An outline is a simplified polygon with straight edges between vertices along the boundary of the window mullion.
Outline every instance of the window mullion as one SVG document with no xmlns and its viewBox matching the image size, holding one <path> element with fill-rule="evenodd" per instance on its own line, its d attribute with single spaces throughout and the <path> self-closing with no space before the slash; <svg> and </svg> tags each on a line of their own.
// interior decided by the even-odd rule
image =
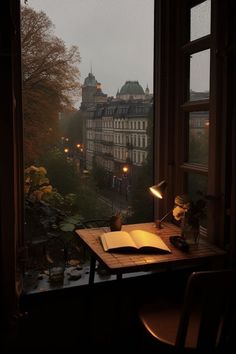
<svg viewBox="0 0 236 354">
<path fill-rule="evenodd" d="M 200 174 L 207 175 L 208 173 L 208 168 L 207 166 L 198 164 L 184 162 L 180 167 L 183 170 L 181 171 L 190 172 L 194 172 Z"/>
<path fill-rule="evenodd" d="M 197 52 L 202 51 L 209 48 L 210 46 L 211 35 L 207 35 L 203 37 L 195 40 L 191 42 L 186 43 L 182 48 L 182 52 L 187 55 L 187 54 L 189 55 Z"/>
<path fill-rule="evenodd" d="M 202 111 L 209 110 L 210 105 L 209 104 L 209 100 L 199 100 L 197 101 L 189 101 L 184 103 L 181 107 L 183 110 L 183 111 L 187 112 L 198 111 Z"/>
</svg>

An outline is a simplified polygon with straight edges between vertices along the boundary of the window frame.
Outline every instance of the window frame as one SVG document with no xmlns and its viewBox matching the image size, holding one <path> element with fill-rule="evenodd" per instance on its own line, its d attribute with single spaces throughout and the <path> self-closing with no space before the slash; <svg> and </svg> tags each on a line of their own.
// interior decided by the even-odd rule
<svg viewBox="0 0 236 354">
<path fill-rule="evenodd" d="M 18 302 L 19 292 L 16 291 L 17 277 L 16 267 L 19 250 L 24 250 L 23 234 L 24 224 L 23 189 L 23 140 L 21 96 L 20 13 L 20 0 L 10 0 L 4 3 L 1 19 L 0 63 L 1 67 L 0 76 L 4 91 L 0 99 L 0 113 L 2 118 L 0 122 L 1 145 L 0 154 L 3 167 L 0 172 L 1 180 L 0 189 L 1 201 L 0 242 L 1 266 L 0 265 L 1 304 L 3 320 L 12 330 L 12 321 L 19 310 Z M 233 114 L 235 110 L 235 81 L 231 79 L 235 76 L 235 34 L 230 34 L 235 28 L 235 21 L 233 14 L 234 5 L 232 1 L 220 1 L 212 0 L 211 75 L 216 78 L 210 84 L 211 97 L 210 101 L 211 125 L 209 156 L 211 160 L 211 167 L 208 172 L 208 178 L 213 183 L 209 185 L 208 193 L 215 197 L 209 211 L 212 222 L 209 226 L 208 232 L 211 240 L 222 247 L 225 242 L 224 231 L 227 227 L 225 220 L 230 207 L 231 193 L 231 166 L 233 157 L 228 151 L 231 146 L 231 129 L 233 125 Z M 177 121 L 181 107 L 181 97 L 183 93 L 179 86 L 179 80 L 182 74 L 180 29 L 185 25 L 182 19 L 187 7 L 200 2 L 185 0 L 155 0 L 155 20 L 154 83 L 154 143 L 155 179 L 159 181 L 166 178 L 168 185 L 168 193 L 163 203 L 158 203 L 155 199 L 155 216 L 163 216 L 163 212 L 173 206 L 173 199 L 176 194 L 182 191 L 176 163 L 178 156 L 176 149 L 179 133 L 179 127 Z M 231 240 L 235 239 L 234 226 L 234 220 L 232 220 Z M 235 258 L 235 246 L 231 253 Z"/>
<path fill-rule="evenodd" d="M 226 134 L 228 121 L 227 112 L 228 103 L 227 90 L 229 83 L 228 61 L 229 9 L 229 2 L 219 2 L 215 0 L 211 0 L 211 34 L 188 43 L 190 28 L 190 8 L 204 1 L 201 0 L 180 0 L 176 2 L 169 0 L 156 2 L 155 17 L 155 32 L 156 36 L 154 75 L 155 109 L 155 143 L 154 150 L 156 154 L 154 158 L 155 164 L 155 181 L 166 179 L 169 188 L 163 201 L 155 201 L 155 217 L 160 218 L 164 213 L 173 208 L 173 201 L 176 195 L 187 192 L 184 177 L 184 171 L 192 171 L 208 176 L 208 186 L 207 195 L 211 197 L 208 203 L 208 222 L 207 229 L 209 241 L 223 247 L 225 243 L 225 237 L 227 205 L 229 197 L 226 190 L 226 182 L 230 172 L 227 163 L 227 149 L 229 145 Z M 186 152 L 186 143 L 184 143 L 184 115 L 191 110 L 209 110 L 210 127 L 209 132 L 209 162 L 208 167 L 192 164 L 183 163 Z M 210 48 L 210 99 L 192 102 L 188 102 L 186 98 L 186 92 L 188 92 L 188 73 L 186 67 L 185 55 Z"/>
<path fill-rule="evenodd" d="M 1 83 L 4 88 L 4 92 L 1 96 L 0 101 L 0 116 L 5 118 L 0 120 L 0 145 L 1 143 L 0 156 L 2 167 L 0 172 L 1 186 L 0 184 L 1 207 L 0 232 L 0 252 L 1 256 L 0 277 L 0 285 L 2 290 L 0 299 L 3 317 L 3 321 L 6 325 L 6 331 L 13 328 L 19 311 L 18 300 L 22 290 L 22 275 L 26 250 L 24 246 L 24 204 L 23 181 L 23 126 L 22 111 L 21 88 L 21 59 L 20 36 L 20 0 L 10 0 L 4 4 L 4 11 L 2 11 L 0 30 L 1 35 L 0 48 L 0 67 L 1 65 L 0 79 Z"/>
</svg>

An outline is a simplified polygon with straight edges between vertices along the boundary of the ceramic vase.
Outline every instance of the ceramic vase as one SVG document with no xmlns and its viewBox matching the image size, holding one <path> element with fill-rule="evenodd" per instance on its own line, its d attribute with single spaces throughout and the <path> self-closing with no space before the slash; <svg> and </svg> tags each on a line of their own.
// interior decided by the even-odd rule
<svg viewBox="0 0 236 354">
<path fill-rule="evenodd" d="M 120 214 L 116 214 L 118 215 L 113 215 L 110 220 L 110 230 L 113 231 L 120 231 L 122 227 L 122 219 Z"/>
</svg>

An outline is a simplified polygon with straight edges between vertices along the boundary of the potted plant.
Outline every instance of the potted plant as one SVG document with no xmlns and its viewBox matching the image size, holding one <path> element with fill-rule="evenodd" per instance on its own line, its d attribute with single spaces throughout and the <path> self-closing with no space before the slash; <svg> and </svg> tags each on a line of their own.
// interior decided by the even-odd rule
<svg viewBox="0 0 236 354">
<path fill-rule="evenodd" d="M 179 195 L 181 196 L 176 196 L 175 200 L 175 204 L 172 213 L 176 221 L 180 221 L 181 230 L 181 234 L 183 238 L 187 240 L 188 242 L 192 242 L 197 243 L 199 238 L 200 230 L 200 221 L 205 215 L 206 200 L 202 198 L 199 199 L 195 202 L 191 200 L 188 195 Z"/>
</svg>

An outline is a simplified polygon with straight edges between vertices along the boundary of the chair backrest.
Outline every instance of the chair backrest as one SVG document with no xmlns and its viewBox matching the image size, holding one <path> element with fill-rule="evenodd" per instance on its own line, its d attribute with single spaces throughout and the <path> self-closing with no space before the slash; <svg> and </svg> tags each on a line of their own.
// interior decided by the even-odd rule
<svg viewBox="0 0 236 354">
<path fill-rule="evenodd" d="M 219 353 L 223 352 L 232 331 L 235 325 L 236 291 L 236 269 L 227 270 L 205 271 L 192 273 L 188 281 L 186 289 L 183 308 L 176 340 L 176 351 L 181 353 L 181 349 L 185 347 L 185 342 L 191 321 L 191 317 L 196 319 L 197 313 L 197 330 L 196 347 L 198 352 L 202 354 Z"/>
</svg>

